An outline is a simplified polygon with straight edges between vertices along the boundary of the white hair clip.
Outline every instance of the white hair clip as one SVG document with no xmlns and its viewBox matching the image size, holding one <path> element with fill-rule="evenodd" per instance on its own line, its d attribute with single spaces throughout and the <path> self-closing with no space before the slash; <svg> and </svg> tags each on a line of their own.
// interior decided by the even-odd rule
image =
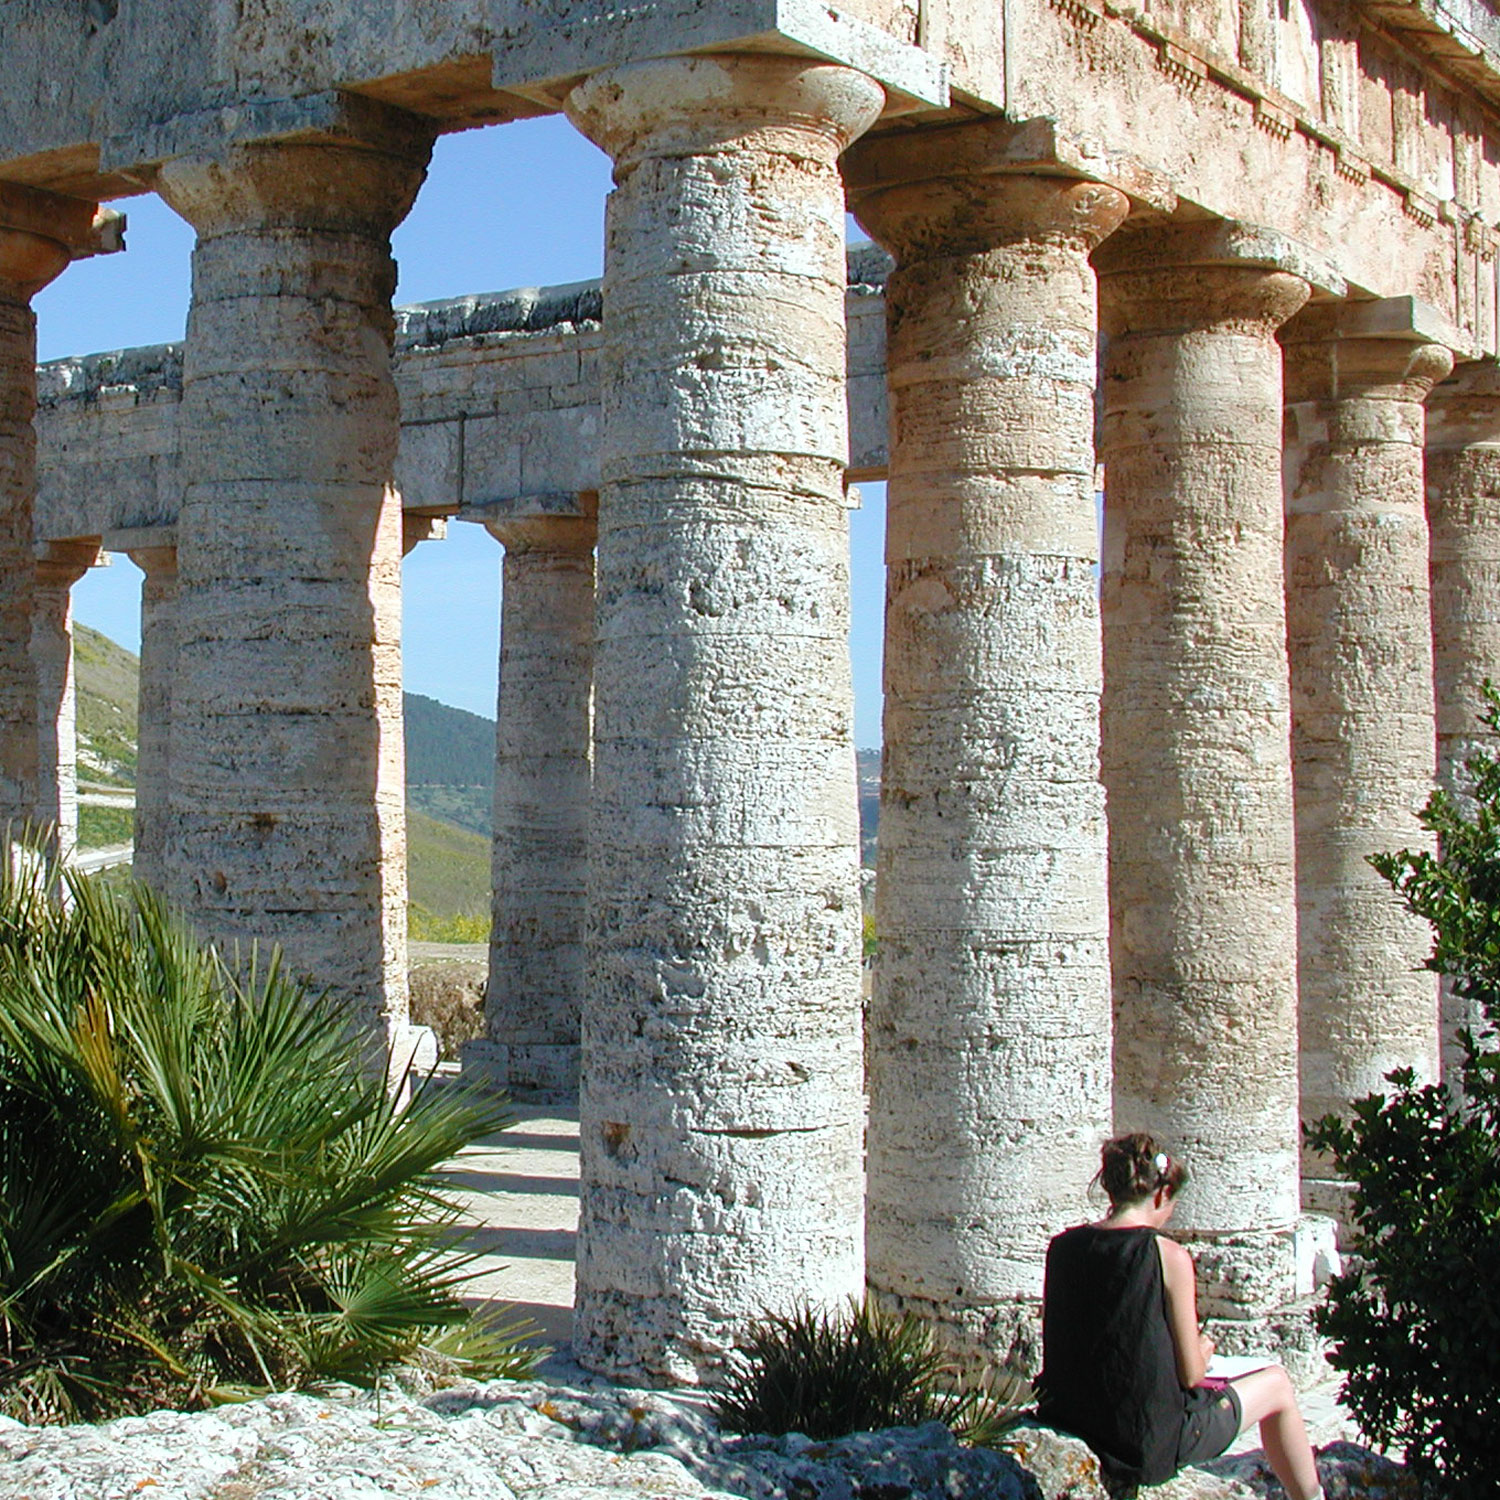
<svg viewBox="0 0 1500 1500">
<path fill-rule="evenodd" d="M 1170 1158 L 1166 1152 L 1160 1152 L 1155 1156 L 1153 1164 L 1155 1169 L 1160 1176 L 1164 1176 L 1167 1172 L 1170 1165 Z"/>
</svg>

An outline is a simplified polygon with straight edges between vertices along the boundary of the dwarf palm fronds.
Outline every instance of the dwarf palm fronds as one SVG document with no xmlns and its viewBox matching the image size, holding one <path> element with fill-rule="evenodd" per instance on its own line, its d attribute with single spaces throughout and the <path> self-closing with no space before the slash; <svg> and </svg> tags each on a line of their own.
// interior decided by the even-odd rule
<svg viewBox="0 0 1500 1500">
<path fill-rule="evenodd" d="M 460 1296 L 466 1262 L 449 1252 L 456 1212 L 438 1190 L 435 1169 L 466 1144 L 509 1123 L 494 1101 L 425 1088 L 401 1111 L 368 1061 L 367 1048 L 334 1006 L 312 1000 L 272 964 L 232 973 L 140 888 L 123 898 L 31 856 L 0 870 L 0 1409 L 29 1419 L 94 1415 L 163 1402 L 198 1404 L 225 1387 L 279 1388 L 333 1378 L 365 1383 L 469 1320 Z M 494 1368 L 525 1368 L 532 1356 L 508 1340 L 477 1340 Z"/>
</svg>

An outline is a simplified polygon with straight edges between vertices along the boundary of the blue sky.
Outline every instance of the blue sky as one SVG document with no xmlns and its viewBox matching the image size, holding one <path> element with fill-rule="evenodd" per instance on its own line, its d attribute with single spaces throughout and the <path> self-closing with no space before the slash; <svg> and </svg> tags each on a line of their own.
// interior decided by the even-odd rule
<svg viewBox="0 0 1500 1500">
<path fill-rule="evenodd" d="M 609 188 L 609 160 L 559 116 L 444 137 L 438 142 L 426 184 L 393 242 L 400 271 L 397 302 L 429 301 L 469 293 L 585 280 L 602 273 L 603 203 Z M 35 299 L 40 359 L 182 339 L 190 291 L 191 230 L 159 200 L 149 195 L 118 204 L 128 214 L 127 252 L 75 265 Z M 481 527 L 452 522 L 446 540 L 420 544 L 407 558 L 404 571 L 404 669 L 407 689 L 489 717 L 494 714 L 498 629 L 500 548 Z M 853 632 L 857 744 L 879 745 L 884 486 L 865 485 L 863 509 L 852 518 Z M 140 573 L 120 556 L 108 567 L 93 570 L 74 590 L 75 618 L 138 650 Z"/>
</svg>

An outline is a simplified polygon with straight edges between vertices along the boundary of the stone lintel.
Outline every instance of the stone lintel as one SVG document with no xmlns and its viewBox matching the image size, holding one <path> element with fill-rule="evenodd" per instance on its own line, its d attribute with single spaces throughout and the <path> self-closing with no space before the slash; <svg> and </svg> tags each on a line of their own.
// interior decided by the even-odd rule
<svg viewBox="0 0 1500 1500">
<path fill-rule="evenodd" d="M 1096 265 L 1102 273 L 1158 271 L 1170 265 L 1259 267 L 1298 276 L 1311 286 L 1314 298 L 1342 299 L 1347 293 L 1347 284 L 1332 262 L 1303 243 L 1272 228 L 1231 220 L 1205 220 L 1145 226 L 1113 235 L 1096 254 Z"/>
<path fill-rule="evenodd" d="M 949 105 L 946 67 L 938 57 L 816 0 L 728 0 L 706 7 L 698 0 L 662 0 L 639 7 L 596 2 L 569 20 L 496 40 L 492 81 L 495 86 L 556 108 L 582 78 L 605 68 L 662 57 L 725 52 L 781 53 L 845 65 L 871 77 L 885 88 L 887 116 Z"/>
<path fill-rule="evenodd" d="M 1166 176 L 1130 156 L 1107 152 L 1099 142 L 1074 138 L 1053 119 L 1037 118 L 1015 123 L 997 117 L 918 131 L 890 131 L 864 138 L 845 154 L 843 171 L 851 192 L 863 193 L 939 178 L 1014 173 L 1062 176 L 1105 184 L 1125 193 L 1136 207 L 1169 214 L 1177 207 L 1177 198 Z"/>
<path fill-rule="evenodd" d="M 100 142 L 100 172 L 133 175 L 176 158 L 198 155 L 216 155 L 231 147 L 274 142 L 357 146 L 405 156 L 434 133 L 436 126 L 425 118 L 369 98 L 337 89 L 282 99 L 257 99 L 234 105 L 188 113 Z"/>
<path fill-rule="evenodd" d="M 1279 336 L 1283 344 L 1307 341 L 1362 340 L 1385 340 L 1441 346 L 1457 353 L 1467 349 L 1468 339 L 1442 312 L 1413 296 L 1320 303 L 1309 307 L 1288 321 Z"/>
</svg>

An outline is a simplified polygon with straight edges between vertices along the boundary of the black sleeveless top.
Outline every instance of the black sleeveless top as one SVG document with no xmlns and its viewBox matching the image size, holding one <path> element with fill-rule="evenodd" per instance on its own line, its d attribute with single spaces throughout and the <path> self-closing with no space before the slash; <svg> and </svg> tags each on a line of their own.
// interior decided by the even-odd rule
<svg viewBox="0 0 1500 1500">
<path fill-rule="evenodd" d="M 1081 1438 L 1098 1454 L 1106 1477 L 1116 1484 L 1151 1484 L 1166 1481 L 1177 1471 L 1179 1446 L 1188 1409 L 1203 1392 L 1184 1390 L 1179 1381 L 1156 1231 L 1146 1228 L 1101 1229 L 1087 1224 L 1065 1231 L 1050 1242 L 1046 1263 L 1043 1321 L 1044 1369 L 1038 1378 L 1040 1418 Z"/>
</svg>

